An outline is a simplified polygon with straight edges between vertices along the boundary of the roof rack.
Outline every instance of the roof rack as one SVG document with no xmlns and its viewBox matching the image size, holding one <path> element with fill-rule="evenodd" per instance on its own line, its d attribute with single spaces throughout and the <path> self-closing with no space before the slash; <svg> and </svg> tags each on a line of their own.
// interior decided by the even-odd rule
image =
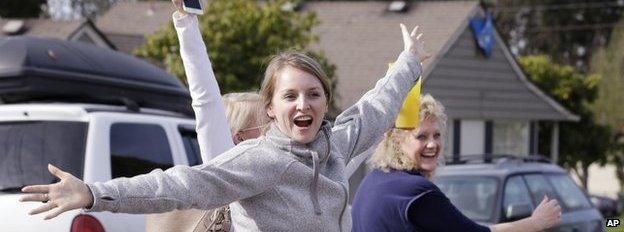
<svg viewBox="0 0 624 232">
<path fill-rule="evenodd" d="M 65 41 L 56 39 L 51 39 L 15 36 L 0 39 L 0 100 L 7 104 L 49 100 L 53 101 L 121 105 L 126 107 L 128 111 L 137 112 L 144 107 L 177 112 L 192 116 L 189 91 L 182 82 L 165 71 L 147 62 L 132 56 L 108 49 L 101 48 L 78 42 Z"/>
<path fill-rule="evenodd" d="M 542 155 L 537 154 L 533 154 L 525 156 L 514 155 L 508 154 L 468 154 L 470 155 L 465 155 L 446 157 L 446 165 L 454 165 L 482 163 L 488 163 L 499 164 L 512 162 L 535 163 L 551 163 L 551 160 L 546 157 Z"/>
<path fill-rule="evenodd" d="M 145 115 L 164 116 L 180 118 L 187 119 L 193 119 L 195 115 L 191 115 L 178 112 L 158 109 L 152 108 L 146 108 L 138 106 L 132 106 L 137 108 L 131 108 L 127 106 L 113 105 L 100 105 L 96 103 L 85 103 L 85 111 L 90 113 L 95 112 L 106 112 L 129 113 L 139 113 Z"/>
</svg>

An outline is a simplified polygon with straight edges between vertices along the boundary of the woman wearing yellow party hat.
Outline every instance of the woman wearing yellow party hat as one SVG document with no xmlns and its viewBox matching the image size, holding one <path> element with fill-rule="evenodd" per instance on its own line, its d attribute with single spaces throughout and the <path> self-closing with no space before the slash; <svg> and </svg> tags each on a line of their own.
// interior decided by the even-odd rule
<svg viewBox="0 0 624 232">
<path fill-rule="evenodd" d="M 560 223 L 561 208 L 555 199 L 544 198 L 530 217 L 518 221 L 493 225 L 488 227 L 477 224 L 462 214 L 430 179 L 438 165 L 443 147 L 442 133 L 446 125 L 447 116 L 444 112 L 444 107 L 429 94 L 420 96 L 421 84 L 422 77 L 408 94 L 397 117 L 394 127 L 387 132 L 369 161 L 373 171 L 367 175 L 360 185 L 353 202 L 352 212 L 353 226 L 352 231 L 479 231 L 541 231 Z"/>
</svg>

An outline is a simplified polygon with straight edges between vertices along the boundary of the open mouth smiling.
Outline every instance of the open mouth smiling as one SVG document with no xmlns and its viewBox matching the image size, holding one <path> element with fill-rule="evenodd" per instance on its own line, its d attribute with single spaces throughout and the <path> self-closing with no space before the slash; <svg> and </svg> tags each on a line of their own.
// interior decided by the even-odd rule
<svg viewBox="0 0 624 232">
<path fill-rule="evenodd" d="M 302 115 L 304 116 L 298 116 L 294 118 L 294 124 L 298 127 L 305 128 L 309 128 L 313 121 L 313 119 L 311 116 L 307 115 Z"/>
<path fill-rule="evenodd" d="M 434 152 L 423 152 L 422 154 L 421 152 L 421 157 L 427 159 L 435 159 L 437 156 L 438 155 Z"/>
</svg>

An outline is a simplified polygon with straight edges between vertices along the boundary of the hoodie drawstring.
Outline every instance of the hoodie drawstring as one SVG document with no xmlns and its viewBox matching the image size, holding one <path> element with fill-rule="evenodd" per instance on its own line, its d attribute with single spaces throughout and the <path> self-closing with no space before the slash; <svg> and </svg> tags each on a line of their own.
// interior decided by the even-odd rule
<svg viewBox="0 0 624 232">
<path fill-rule="evenodd" d="M 315 212 L 318 215 L 322 214 L 319 203 L 318 196 L 318 178 L 320 166 L 320 162 L 319 158 L 318 153 L 314 151 L 309 151 L 312 157 L 313 163 L 313 179 L 310 187 L 310 191 L 313 205 Z M 330 154 L 330 149 L 329 130 L 323 126 L 323 135 L 325 139 L 326 145 L 326 149 L 325 161 L 327 160 Z"/>
<path fill-rule="evenodd" d="M 322 213 L 320 207 L 318 199 L 318 192 L 317 188 L 318 182 L 318 178 L 320 165 L 319 160 L 318 153 L 311 151 L 311 155 L 313 160 L 313 179 L 310 188 L 312 203 L 316 214 L 319 215 Z"/>
</svg>

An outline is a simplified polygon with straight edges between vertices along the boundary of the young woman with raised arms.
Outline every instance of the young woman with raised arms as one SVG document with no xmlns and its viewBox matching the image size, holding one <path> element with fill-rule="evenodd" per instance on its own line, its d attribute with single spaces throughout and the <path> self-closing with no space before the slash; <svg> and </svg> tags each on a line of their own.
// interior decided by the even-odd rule
<svg viewBox="0 0 624 232">
<path fill-rule="evenodd" d="M 107 211 L 125 213 L 155 213 L 187 208 L 210 209 L 230 204 L 233 229 L 243 231 L 351 231 L 351 215 L 347 208 L 348 194 L 348 180 L 343 171 L 346 164 L 356 155 L 373 146 L 392 125 L 407 93 L 420 77 L 421 71 L 420 63 L 429 57 L 415 27 L 411 33 L 401 24 L 404 45 L 404 49 L 394 64 L 394 68 L 357 102 L 338 116 L 333 126 L 324 119 L 331 97 L 331 91 L 324 72 L 316 61 L 301 53 L 287 52 L 275 56 L 268 65 L 260 91 L 265 109 L 271 121 L 265 136 L 243 142 L 206 163 L 197 167 L 177 166 L 165 171 L 159 170 L 130 178 L 120 178 L 101 183 L 86 183 L 52 166 L 48 167 L 50 172 L 61 179 L 58 183 L 24 187 L 22 201 L 47 201 L 44 205 L 32 210 L 31 214 L 47 212 L 46 219 L 52 218 L 68 210 L 83 208 L 88 211 Z M 175 20 L 176 27 L 181 27 L 198 33 L 196 16 L 186 15 Z M 191 87 L 191 92 L 203 91 Z"/>
</svg>

